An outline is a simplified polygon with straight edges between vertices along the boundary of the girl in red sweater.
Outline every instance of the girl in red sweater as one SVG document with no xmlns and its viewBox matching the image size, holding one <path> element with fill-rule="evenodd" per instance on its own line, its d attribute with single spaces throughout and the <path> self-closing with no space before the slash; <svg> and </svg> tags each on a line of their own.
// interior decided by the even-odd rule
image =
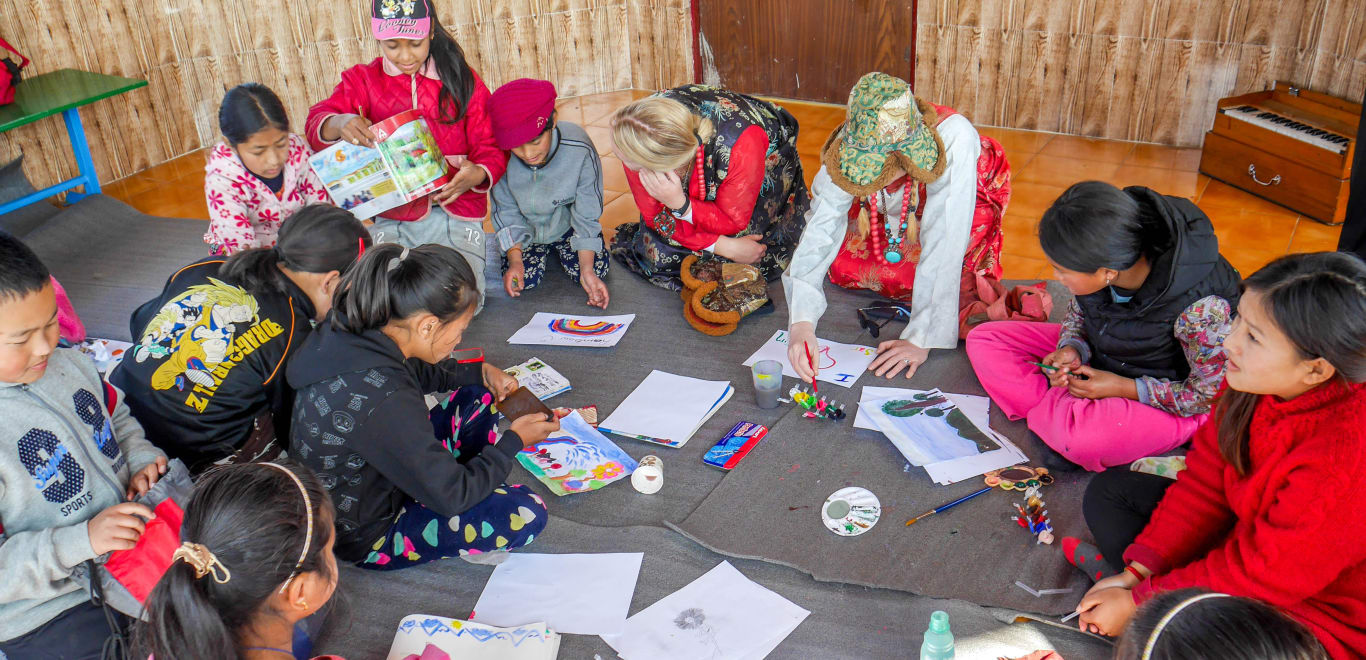
<svg viewBox="0 0 1366 660">
<path fill-rule="evenodd" d="M 372 34 L 380 43 L 381 58 L 346 70 L 332 95 L 311 108 L 306 123 L 307 138 L 318 151 L 342 139 L 373 147 L 370 124 L 414 108 L 425 117 L 435 139 L 455 174 L 447 185 L 423 198 L 385 212 L 375 219 L 372 229 L 377 241 L 394 241 L 410 248 L 433 242 L 459 250 L 473 268 L 483 303 L 485 247 L 482 223 L 487 211 L 487 192 L 506 170 L 506 156 L 494 141 L 487 110 L 490 92 L 469 65 L 460 46 L 440 24 L 430 0 L 372 0 Z"/>
<path fill-rule="evenodd" d="M 1081 628 L 1111 636 L 1123 630 L 1139 605 L 1162 592 L 1196 586 L 1267 602 L 1308 626 L 1334 658 L 1358 658 L 1366 647 L 1366 546 L 1358 535 L 1366 525 L 1366 495 L 1360 485 L 1366 466 L 1366 263 L 1344 252 L 1289 255 L 1272 262 L 1247 278 L 1235 325 L 1223 344 L 1228 357 L 1225 391 L 1219 397 L 1212 419 L 1197 432 L 1187 459 L 1188 467 L 1176 481 L 1119 467 L 1098 475 L 1088 487 L 1084 504 L 1087 520 L 1105 558 L 1121 572 L 1096 583 L 1079 604 Z"/>
</svg>

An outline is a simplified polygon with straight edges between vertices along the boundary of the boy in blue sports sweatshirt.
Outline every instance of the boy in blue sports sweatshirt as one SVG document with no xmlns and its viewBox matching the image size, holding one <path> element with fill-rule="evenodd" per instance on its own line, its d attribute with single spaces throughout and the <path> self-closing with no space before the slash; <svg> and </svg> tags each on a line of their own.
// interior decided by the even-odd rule
<svg viewBox="0 0 1366 660">
<path fill-rule="evenodd" d="M 555 87 L 545 80 L 517 79 L 502 86 L 490 97 L 489 110 L 494 137 L 499 147 L 512 153 L 506 174 L 492 188 L 492 221 L 503 257 L 504 288 L 513 298 L 541 283 L 551 252 L 556 254 L 564 271 L 588 293 L 587 305 L 606 309 L 610 298 L 604 281 L 610 262 L 602 241 L 600 220 L 603 210 L 603 177 L 598 152 L 585 130 L 573 123 L 555 120 Z"/>
<path fill-rule="evenodd" d="M 0 420 L 0 546 L 0 651 L 12 660 L 34 657 L 97 658 L 114 625 L 122 625 L 120 614 L 111 623 L 73 576 L 86 561 L 102 562 L 110 551 L 133 548 L 153 513 L 147 506 L 126 501 L 148 490 L 166 470 L 166 456 L 149 442 L 121 399 L 123 393 L 102 381 L 92 361 L 73 348 L 58 348 L 57 306 L 48 270 L 28 247 L 11 235 L 0 233 Z"/>
</svg>

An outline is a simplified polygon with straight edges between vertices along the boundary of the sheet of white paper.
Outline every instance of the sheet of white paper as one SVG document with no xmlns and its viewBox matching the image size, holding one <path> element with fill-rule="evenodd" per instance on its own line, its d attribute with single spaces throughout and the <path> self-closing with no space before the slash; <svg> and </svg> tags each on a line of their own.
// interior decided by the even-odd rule
<svg viewBox="0 0 1366 660">
<path fill-rule="evenodd" d="M 421 655 L 429 644 L 453 657 L 462 660 L 555 660 L 561 642 L 560 635 L 541 622 L 507 628 L 430 615 L 416 614 L 402 618 L 386 660 L 401 660 L 412 655 Z"/>
<path fill-rule="evenodd" d="M 876 357 L 876 348 L 867 346 L 840 343 L 818 338 L 819 352 L 811 358 L 818 361 L 819 371 L 816 379 L 847 388 L 851 388 Z M 788 331 L 779 329 L 752 355 L 742 365 L 748 367 L 761 360 L 775 360 L 783 363 L 783 375 L 789 377 L 798 377 L 787 357 Z"/>
<path fill-rule="evenodd" d="M 771 653 L 810 613 L 771 591 L 751 581 L 727 562 L 723 562 L 688 585 L 628 618 L 624 631 L 618 635 L 602 635 L 603 639 L 625 660 L 692 660 L 701 658 L 713 660 L 760 660 Z"/>
<path fill-rule="evenodd" d="M 864 386 L 859 401 L 860 406 L 855 416 L 854 427 L 877 431 L 878 427 L 870 420 L 862 405 L 865 401 L 881 400 L 901 396 L 909 396 L 922 391 L 903 388 L 896 388 L 873 386 Z M 990 399 L 985 396 L 945 393 L 945 396 L 955 403 L 974 423 L 998 436 L 990 427 L 989 417 Z"/>
<path fill-rule="evenodd" d="M 704 421 L 719 408 L 732 390 L 729 381 L 707 381 L 654 370 L 599 424 L 599 431 L 640 439 L 654 438 L 671 447 L 678 447 L 687 442 Z"/>
<path fill-rule="evenodd" d="M 470 617 L 471 621 L 509 628 L 539 621 L 561 633 L 588 634 L 614 634 L 622 631 L 643 558 L 643 553 L 568 554 L 528 554 L 517 552 L 511 554 L 491 575 Z"/>
<path fill-rule="evenodd" d="M 944 393 L 947 397 L 957 405 L 978 427 L 992 435 L 1001 445 L 1002 449 L 973 456 L 922 465 L 932 480 L 942 485 L 956 483 L 985 473 L 989 471 L 1028 462 L 1028 457 L 1006 437 L 989 427 L 990 398 L 984 396 Z M 866 386 L 862 390 L 860 403 L 914 394 L 919 390 Z M 853 423 L 856 428 L 879 430 L 870 420 L 861 404 Z"/>
<path fill-rule="evenodd" d="M 529 323 L 518 330 L 507 341 L 511 344 L 526 344 L 591 347 L 611 347 L 616 345 L 625 334 L 635 318 L 634 314 L 614 316 L 590 316 L 537 312 Z"/>
</svg>

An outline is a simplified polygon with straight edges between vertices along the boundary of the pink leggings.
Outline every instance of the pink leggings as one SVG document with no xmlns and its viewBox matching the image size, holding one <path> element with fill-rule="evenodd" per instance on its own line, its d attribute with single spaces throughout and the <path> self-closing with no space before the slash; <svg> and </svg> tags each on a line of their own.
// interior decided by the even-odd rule
<svg viewBox="0 0 1366 660">
<path fill-rule="evenodd" d="M 1029 428 L 1058 453 L 1088 470 L 1101 471 L 1107 467 L 1126 464 L 1143 457 L 1166 452 L 1186 442 L 1209 415 L 1181 417 L 1136 401 L 1122 398 L 1086 399 L 1073 396 L 1064 388 L 1052 388 L 1039 367 L 1030 364 L 1055 350 L 1061 331 L 1061 325 L 1029 322 L 1004 321 L 985 323 L 972 330 L 966 340 L 966 348 L 973 367 L 987 393 L 1011 420 L 1026 419 Z"/>
</svg>

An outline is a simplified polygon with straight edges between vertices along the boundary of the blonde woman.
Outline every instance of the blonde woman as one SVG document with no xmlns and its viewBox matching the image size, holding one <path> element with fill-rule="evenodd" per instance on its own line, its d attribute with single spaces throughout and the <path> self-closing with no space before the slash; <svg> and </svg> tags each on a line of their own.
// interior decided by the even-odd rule
<svg viewBox="0 0 1366 660">
<path fill-rule="evenodd" d="M 625 266 L 660 287 L 680 291 L 679 266 L 688 254 L 709 253 L 726 260 L 757 265 L 769 281 L 780 278 L 804 229 L 809 200 L 796 147 L 798 123 L 786 110 L 764 101 L 711 86 L 691 85 L 661 92 L 620 109 L 612 119 L 613 150 L 622 162 L 642 222 L 621 226 L 609 249 Z"/>
</svg>

